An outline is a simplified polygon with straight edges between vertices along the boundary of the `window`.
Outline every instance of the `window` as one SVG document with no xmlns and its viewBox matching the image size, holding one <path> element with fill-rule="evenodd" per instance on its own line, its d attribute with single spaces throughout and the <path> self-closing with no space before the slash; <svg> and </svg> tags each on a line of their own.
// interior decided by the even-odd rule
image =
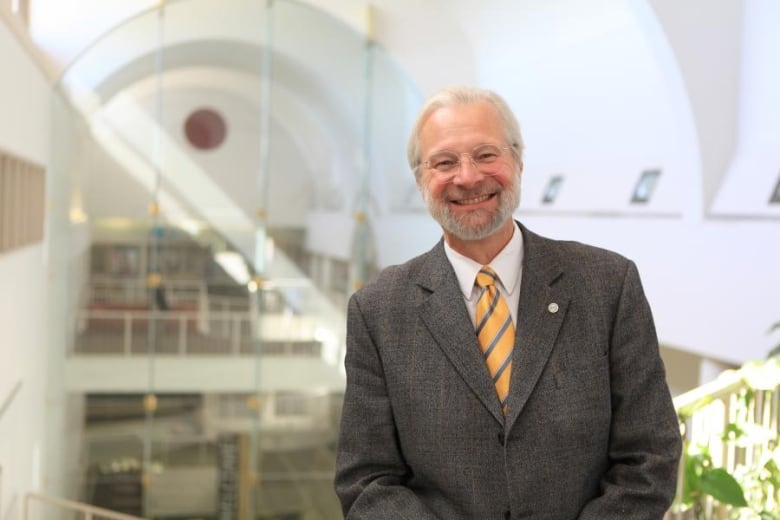
<svg viewBox="0 0 780 520">
<path fill-rule="evenodd" d="M 564 179 L 562 175 L 554 175 L 550 180 L 545 189 L 542 200 L 542 204 L 552 204 L 557 197 Z"/>
<path fill-rule="evenodd" d="M 780 173 L 779 175 L 772 194 L 769 201 L 770 204 L 780 204 Z"/>
<path fill-rule="evenodd" d="M 661 173 L 661 169 L 652 169 L 643 171 L 635 187 L 631 201 L 632 204 L 645 204 L 649 202 L 656 186 Z"/>
</svg>

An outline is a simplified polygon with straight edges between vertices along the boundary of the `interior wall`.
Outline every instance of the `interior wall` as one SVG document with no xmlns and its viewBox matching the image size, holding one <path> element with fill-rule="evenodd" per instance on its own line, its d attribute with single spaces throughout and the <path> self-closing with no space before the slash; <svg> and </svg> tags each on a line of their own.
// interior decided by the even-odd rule
<svg viewBox="0 0 780 520">
<path fill-rule="evenodd" d="M 39 68 L 33 64 L 28 54 L 20 45 L 6 25 L 0 20 L 0 69 L 3 79 L 0 83 L 0 147 L 22 157 L 44 165 L 48 158 L 48 123 L 50 115 L 50 90 L 48 82 Z"/>
<path fill-rule="evenodd" d="M 740 364 L 748 360 L 763 359 L 777 341 L 767 333 L 771 325 L 780 319 L 777 302 L 780 294 L 780 227 L 774 222 L 758 222 L 742 220 L 685 223 L 674 220 L 591 218 L 542 218 L 523 214 L 521 209 L 519 218 L 537 232 L 556 238 L 581 241 L 614 250 L 634 260 L 637 264 L 647 296 L 653 310 L 660 341 L 670 347 L 729 363 Z"/>
<path fill-rule="evenodd" d="M 22 492 L 40 489 L 44 479 L 42 459 L 46 443 L 46 297 L 46 272 L 43 244 L 36 244 L 0 255 L 0 375 L 0 466 L 2 470 L 0 486 L 0 518 L 21 518 Z M 0 85 L 0 148 L 40 164 L 48 164 L 50 89 L 47 79 L 35 65 L 4 23 L 0 22 L 0 64 L 3 80 Z"/>
<path fill-rule="evenodd" d="M 23 492 L 41 488 L 41 456 L 45 447 L 45 353 L 46 337 L 44 304 L 45 276 L 42 260 L 42 246 L 34 245 L 0 255 L 0 316 L 0 406 L 6 406 L 0 418 L 0 465 L 2 472 L 0 487 L 0 518 L 16 518 L 20 510 Z"/>
</svg>

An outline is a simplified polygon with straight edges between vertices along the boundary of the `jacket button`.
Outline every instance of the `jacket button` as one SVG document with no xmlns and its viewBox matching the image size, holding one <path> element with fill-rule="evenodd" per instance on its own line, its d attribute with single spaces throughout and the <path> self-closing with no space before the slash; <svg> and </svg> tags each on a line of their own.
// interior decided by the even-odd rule
<svg viewBox="0 0 780 520">
<path fill-rule="evenodd" d="M 497 437 L 500 444 L 503 445 L 504 445 L 505 441 L 505 437 L 504 432 L 499 432 Z M 508 513 L 509 512 L 505 513 L 508 514 Z"/>
<path fill-rule="evenodd" d="M 510 511 L 505 511 L 504 514 L 504 518 L 505 520 L 509 520 L 511 519 L 511 515 Z"/>
</svg>

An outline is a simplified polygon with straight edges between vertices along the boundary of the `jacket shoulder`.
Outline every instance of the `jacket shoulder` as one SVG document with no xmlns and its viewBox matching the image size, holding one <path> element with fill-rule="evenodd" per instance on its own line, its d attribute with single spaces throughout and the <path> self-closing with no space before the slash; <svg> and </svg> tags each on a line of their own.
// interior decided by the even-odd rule
<svg viewBox="0 0 780 520">
<path fill-rule="evenodd" d="M 586 272 L 590 271 L 607 273 L 608 272 L 625 273 L 626 269 L 633 265 L 633 261 L 621 254 L 611 250 L 577 241 L 552 239 L 529 233 L 530 244 L 533 254 L 538 254 L 560 265 L 565 271 L 574 272 Z"/>
<path fill-rule="evenodd" d="M 409 292 L 414 284 L 415 276 L 421 269 L 431 251 L 411 259 L 403 264 L 392 265 L 385 268 L 373 279 L 354 293 L 352 298 L 359 302 L 361 306 L 374 304 L 383 305 L 404 298 L 408 298 Z"/>
</svg>

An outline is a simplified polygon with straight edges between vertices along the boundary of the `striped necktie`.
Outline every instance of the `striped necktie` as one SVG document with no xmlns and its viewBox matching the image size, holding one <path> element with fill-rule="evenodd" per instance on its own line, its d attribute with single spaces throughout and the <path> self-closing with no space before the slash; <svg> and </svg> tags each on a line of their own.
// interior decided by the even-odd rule
<svg viewBox="0 0 780 520">
<path fill-rule="evenodd" d="M 502 412 L 506 415 L 507 410 L 506 401 L 508 395 L 511 372 L 511 356 L 515 338 L 515 330 L 507 303 L 494 284 L 498 278 L 495 272 L 489 266 L 482 266 L 476 278 L 476 284 L 479 288 L 479 292 L 476 307 L 476 334 L 499 399 L 501 404 Z"/>
</svg>

